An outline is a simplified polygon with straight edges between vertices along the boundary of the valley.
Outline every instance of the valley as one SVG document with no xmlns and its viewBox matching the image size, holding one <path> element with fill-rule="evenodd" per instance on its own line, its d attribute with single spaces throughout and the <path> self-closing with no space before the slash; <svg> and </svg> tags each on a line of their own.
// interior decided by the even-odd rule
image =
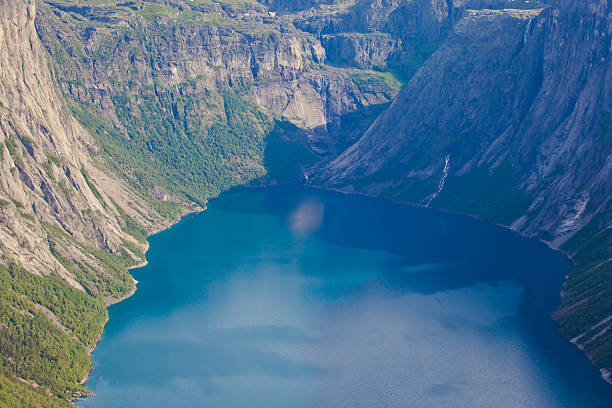
<svg viewBox="0 0 612 408">
<path fill-rule="evenodd" d="M 181 215 L 206 208 L 209 200 L 234 187 L 301 183 L 473 215 L 542 241 L 570 255 L 575 264 L 564 282 L 558 307 L 552 314 L 563 336 L 581 349 L 607 380 L 612 369 L 612 284 L 610 82 L 608 3 L 600 0 L 572 1 L 454 0 L 133 0 L 0 0 L 0 311 L 0 406 L 66 406 L 90 393 L 82 383 L 91 368 L 91 354 L 109 317 L 106 306 L 133 292 L 135 284 L 127 269 L 143 262 L 148 245 L 145 238 L 174 224 Z"/>
</svg>

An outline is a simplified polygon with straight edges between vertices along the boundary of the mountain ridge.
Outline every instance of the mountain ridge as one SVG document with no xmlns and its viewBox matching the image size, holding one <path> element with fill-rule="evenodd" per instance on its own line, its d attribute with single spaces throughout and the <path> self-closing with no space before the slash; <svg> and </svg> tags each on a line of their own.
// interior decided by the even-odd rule
<svg viewBox="0 0 612 408">
<path fill-rule="evenodd" d="M 307 176 L 316 185 L 466 213 L 507 226 L 527 236 L 538 238 L 570 255 L 576 263 L 564 286 L 562 303 L 553 314 L 566 338 L 584 350 L 608 381 L 612 367 L 612 275 L 611 182 L 610 31 L 608 1 L 527 3 L 511 0 L 454 1 L 430 0 L 181 1 L 0 0 L 0 275 L 0 384 L 0 405 L 62 406 L 89 393 L 79 382 L 92 366 L 88 354 L 99 338 L 107 316 L 106 305 L 131 294 L 135 287 L 127 269 L 143 261 L 147 234 L 170 225 L 184 212 L 204 207 L 208 199 L 236 185 L 296 182 Z"/>
</svg>

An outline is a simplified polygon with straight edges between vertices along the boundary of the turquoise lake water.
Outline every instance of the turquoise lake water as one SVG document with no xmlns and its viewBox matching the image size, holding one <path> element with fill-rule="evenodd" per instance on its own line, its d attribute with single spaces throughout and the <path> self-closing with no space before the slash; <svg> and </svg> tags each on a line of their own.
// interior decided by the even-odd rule
<svg viewBox="0 0 612 408">
<path fill-rule="evenodd" d="M 79 404 L 84 407 L 209 407 L 213 408 L 256 407 L 414 407 L 605 407 L 612 402 L 612 388 L 601 380 L 598 372 L 575 347 L 562 339 L 549 315 L 559 302 L 559 288 L 571 265 L 566 258 L 536 241 L 524 239 L 507 230 L 466 217 L 426 209 L 403 206 L 381 200 L 297 187 L 279 187 L 233 191 L 211 202 L 207 211 L 186 217 L 174 227 L 150 238 L 149 265 L 132 273 L 140 283 L 135 296 L 110 308 L 110 321 L 93 356 L 94 370 L 87 385 L 95 394 Z"/>
</svg>

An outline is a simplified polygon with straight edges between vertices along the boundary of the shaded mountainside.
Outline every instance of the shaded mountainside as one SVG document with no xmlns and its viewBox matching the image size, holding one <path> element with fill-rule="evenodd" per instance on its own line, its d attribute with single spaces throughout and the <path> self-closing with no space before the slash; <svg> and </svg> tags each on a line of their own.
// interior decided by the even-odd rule
<svg viewBox="0 0 612 408">
<path fill-rule="evenodd" d="M 301 29 L 314 35 L 320 39 L 330 61 L 336 65 L 381 70 L 391 69 L 409 78 L 441 42 L 465 10 L 465 1 L 461 0 L 449 1 L 441 0 L 354 0 L 352 1 L 336 1 L 331 5 L 305 11 L 296 15 L 295 25 Z"/>
<path fill-rule="evenodd" d="M 447 39 L 417 73 L 387 111 L 380 116 L 360 140 L 348 149 L 323 170 L 320 179 L 327 186 L 469 213 L 506 225 L 526 235 L 543 239 L 571 254 L 577 264 L 563 288 L 563 303 L 554 314 L 564 335 L 584 350 L 607 378 L 612 367 L 612 238 L 610 203 L 612 159 L 610 74 L 612 69 L 609 53 L 612 36 L 608 14 L 611 10 L 607 1 L 563 2 L 542 10 L 493 10 L 471 11 L 456 26 Z"/>
</svg>

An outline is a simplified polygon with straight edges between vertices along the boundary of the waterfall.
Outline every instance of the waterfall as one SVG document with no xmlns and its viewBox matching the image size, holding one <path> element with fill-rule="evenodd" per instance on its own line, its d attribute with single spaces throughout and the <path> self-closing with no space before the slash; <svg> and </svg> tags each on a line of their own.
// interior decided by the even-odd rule
<svg viewBox="0 0 612 408">
<path fill-rule="evenodd" d="M 429 207 L 430 203 L 435 199 L 442 190 L 444 186 L 446 179 L 448 175 L 450 159 L 450 155 L 447 155 L 445 159 L 445 163 L 441 178 L 438 187 L 437 191 L 432 195 L 428 201 L 425 206 Z"/>
</svg>

